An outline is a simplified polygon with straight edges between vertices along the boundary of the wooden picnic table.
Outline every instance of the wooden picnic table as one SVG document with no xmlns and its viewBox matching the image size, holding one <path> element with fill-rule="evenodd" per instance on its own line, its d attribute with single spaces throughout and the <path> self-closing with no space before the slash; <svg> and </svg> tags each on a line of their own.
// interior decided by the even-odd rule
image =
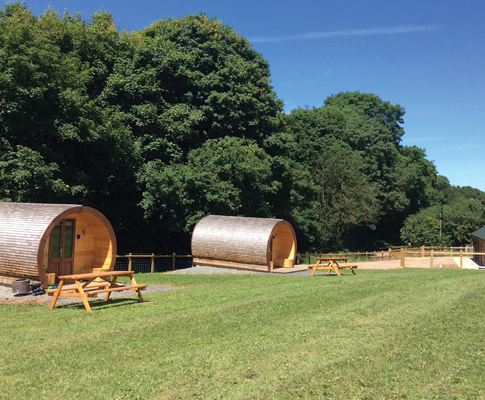
<svg viewBox="0 0 485 400">
<path fill-rule="evenodd" d="M 59 297 L 78 297 L 82 299 L 87 312 L 92 312 L 87 298 L 90 297 L 96 297 L 100 293 L 106 293 L 105 301 L 107 301 L 113 291 L 136 290 L 140 302 L 144 302 L 140 291 L 146 289 L 147 284 L 138 285 L 133 276 L 133 271 L 100 271 L 100 272 L 59 276 L 59 282 L 58 287 L 47 291 L 49 295 L 53 295 L 53 299 L 51 303 L 50 309 L 54 308 Z M 130 278 L 131 284 L 126 285 L 116 282 L 117 278 L 121 276 L 125 276 Z M 70 282 L 75 284 L 64 285 Z"/>
<path fill-rule="evenodd" d="M 330 274 L 332 270 L 340 277 L 339 269 L 349 269 L 355 276 L 354 268 L 358 268 L 358 265 L 354 264 L 350 264 L 348 261 L 348 257 L 325 257 L 323 258 L 317 258 L 317 263 L 313 266 L 309 266 L 309 270 L 311 267 L 313 270 L 311 276 L 314 276 L 316 270 L 328 270 L 327 275 L 331 275 Z M 322 266 L 321 262 L 325 262 Z M 346 264 L 342 264 L 343 261 Z"/>
</svg>

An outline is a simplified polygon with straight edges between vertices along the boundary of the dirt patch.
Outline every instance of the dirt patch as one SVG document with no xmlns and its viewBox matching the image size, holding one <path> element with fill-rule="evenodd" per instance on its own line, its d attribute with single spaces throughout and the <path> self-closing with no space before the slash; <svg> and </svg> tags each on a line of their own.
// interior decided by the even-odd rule
<svg viewBox="0 0 485 400">
<path fill-rule="evenodd" d="M 380 270 L 395 269 L 400 268 L 400 260 L 390 260 L 392 261 L 387 261 L 367 262 L 363 262 L 359 261 L 358 264 L 357 262 L 358 266 L 357 272 L 358 270 L 367 269 L 382 269 Z"/>
<path fill-rule="evenodd" d="M 368 262 L 358 262 L 358 269 L 380 269 L 384 270 L 391 269 L 396 269 L 400 268 L 400 260 L 392 260 L 388 261 Z M 405 268 L 430 268 L 430 258 L 428 257 L 418 258 L 406 258 L 405 263 Z M 459 267 L 451 257 L 433 257 L 433 268 L 439 268 L 441 264 L 441 268 L 457 268 Z"/>
</svg>

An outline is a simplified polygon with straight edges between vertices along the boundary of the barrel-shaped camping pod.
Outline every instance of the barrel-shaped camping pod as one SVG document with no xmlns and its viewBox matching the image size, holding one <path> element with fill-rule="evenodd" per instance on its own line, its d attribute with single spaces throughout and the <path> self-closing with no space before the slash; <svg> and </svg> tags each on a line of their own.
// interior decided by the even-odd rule
<svg viewBox="0 0 485 400">
<path fill-rule="evenodd" d="M 281 219 L 253 218 L 210 215 L 201 219 L 194 228 L 191 245 L 194 264 L 221 267 L 265 271 L 271 271 L 276 268 L 293 267 L 295 260 L 297 242 L 294 230 L 290 223 Z"/>
<path fill-rule="evenodd" d="M 65 275 L 97 272 L 101 270 L 113 270 L 117 251 L 115 235 L 111 225 L 104 215 L 92 208 L 79 205 L 53 204 L 40 204 L 0 202 L 0 283 L 8 284 L 17 279 L 27 279 L 44 282 L 44 288 L 47 283 L 47 274 L 55 274 L 56 280 L 58 276 Z"/>
</svg>

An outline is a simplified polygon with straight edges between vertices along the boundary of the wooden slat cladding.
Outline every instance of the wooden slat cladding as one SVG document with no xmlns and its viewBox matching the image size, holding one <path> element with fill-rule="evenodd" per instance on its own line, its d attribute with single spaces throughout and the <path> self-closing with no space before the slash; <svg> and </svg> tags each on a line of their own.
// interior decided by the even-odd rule
<svg viewBox="0 0 485 400">
<path fill-rule="evenodd" d="M 0 202 L 0 276 L 41 280 L 45 281 L 48 257 L 49 235 L 56 224 L 67 218 L 78 222 L 74 224 L 75 228 L 73 243 L 73 252 L 75 259 L 73 268 L 75 272 L 92 272 L 94 268 L 99 269 L 113 269 L 116 250 L 116 241 L 113 230 L 108 220 L 99 212 L 91 208 L 78 205 L 54 204 L 40 204 Z M 79 249 L 79 261 L 77 259 Z"/>
<path fill-rule="evenodd" d="M 290 258 L 294 259 L 296 252 L 296 238 L 293 229 L 289 223 L 281 219 L 253 218 L 221 216 L 212 215 L 202 218 L 194 229 L 192 237 L 192 254 L 195 259 L 212 260 L 212 266 L 225 266 L 236 268 L 240 264 L 242 269 L 250 269 L 261 270 L 258 266 L 262 266 L 269 271 L 272 265 L 283 267 L 285 259 Z M 273 260 L 273 242 L 276 246 L 276 259 Z"/>
<path fill-rule="evenodd" d="M 481 239 L 477 237 L 474 237 L 474 252 L 481 253 L 485 253 L 485 240 Z M 474 257 L 479 266 L 485 266 L 485 256 L 483 255 L 475 255 Z"/>
<path fill-rule="evenodd" d="M 242 269 L 246 269 L 264 272 L 268 272 L 268 267 L 265 265 L 248 264 L 242 263 L 238 263 L 226 261 L 222 261 L 207 259 L 193 258 L 193 264 L 208 266 L 221 267 L 225 268 Z"/>
<path fill-rule="evenodd" d="M 46 230 L 54 219 L 60 214 L 74 207 L 82 207 L 75 205 L 39 204 L 0 202 L 0 275 L 11 276 L 15 276 L 21 278 L 31 278 L 39 276 L 37 260 L 38 256 L 39 244 Z"/>
</svg>

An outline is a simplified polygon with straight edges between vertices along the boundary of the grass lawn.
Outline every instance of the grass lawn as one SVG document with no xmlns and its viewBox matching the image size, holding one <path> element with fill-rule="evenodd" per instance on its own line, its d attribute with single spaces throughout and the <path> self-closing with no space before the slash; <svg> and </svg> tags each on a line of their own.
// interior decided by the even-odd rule
<svg viewBox="0 0 485 400">
<path fill-rule="evenodd" d="M 254 399 L 485 399 L 485 271 L 442 269 L 404 269 L 400 270 L 363 270 L 353 276 L 347 270 L 341 278 L 324 276 L 306 277 L 252 275 L 183 275 L 145 274 L 135 276 L 138 283 L 172 285 L 184 288 L 144 295 L 146 302 L 139 304 L 134 296 L 92 303 L 93 313 L 86 313 L 82 305 L 60 305 L 51 311 L 47 305 L 24 305 L 0 304 L 0 399 Z"/>
</svg>

